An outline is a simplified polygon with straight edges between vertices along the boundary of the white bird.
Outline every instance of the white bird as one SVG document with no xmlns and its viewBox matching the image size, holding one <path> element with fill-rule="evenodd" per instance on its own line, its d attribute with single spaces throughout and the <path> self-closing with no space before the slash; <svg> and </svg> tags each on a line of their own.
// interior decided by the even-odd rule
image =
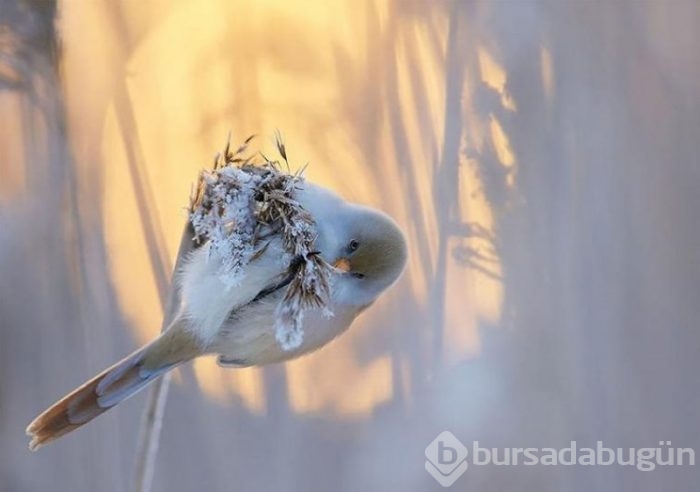
<svg viewBox="0 0 700 492">
<path fill-rule="evenodd" d="M 38 416 L 26 429 L 31 439 L 30 448 L 34 450 L 80 427 L 137 392 L 171 369 L 200 356 L 218 355 L 219 364 L 228 367 L 257 366 L 290 360 L 320 348 L 345 331 L 359 314 L 376 300 L 378 296 L 397 280 L 404 268 L 407 257 L 405 237 L 393 220 L 381 212 L 345 201 L 332 192 L 304 181 L 293 197 L 315 218 L 317 236 L 314 246 L 324 260 L 335 267 L 330 280 L 330 298 L 327 306 L 333 315 L 320 308 L 307 310 L 303 320 L 304 336 L 299 345 L 285 350 L 276 339 L 275 312 L 283 297 L 291 266 L 279 236 L 272 237 L 267 248 L 243 268 L 240 286 L 226 286 L 218 273 L 220 265 L 205 245 L 197 248 L 190 246 L 181 251 L 176 280 L 180 300 L 178 311 L 172 323 L 159 337 L 73 391 Z M 185 232 L 187 239 L 183 244 L 192 244 L 193 231 L 190 225 Z"/>
</svg>

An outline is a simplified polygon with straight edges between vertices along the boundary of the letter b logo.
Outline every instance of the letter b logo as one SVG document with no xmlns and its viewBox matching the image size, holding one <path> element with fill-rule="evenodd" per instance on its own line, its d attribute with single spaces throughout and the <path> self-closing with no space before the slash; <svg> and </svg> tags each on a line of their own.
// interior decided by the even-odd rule
<svg viewBox="0 0 700 492">
<path fill-rule="evenodd" d="M 425 453 L 427 460 L 425 463 L 426 470 L 444 487 L 448 487 L 454 483 L 466 470 L 468 466 L 466 459 L 468 452 L 467 448 L 449 431 L 444 431 L 426 448 Z"/>
<path fill-rule="evenodd" d="M 449 465 L 454 464 L 457 458 L 457 454 L 455 448 L 444 445 L 446 444 L 442 441 L 438 441 L 438 463 L 441 465 Z"/>
</svg>

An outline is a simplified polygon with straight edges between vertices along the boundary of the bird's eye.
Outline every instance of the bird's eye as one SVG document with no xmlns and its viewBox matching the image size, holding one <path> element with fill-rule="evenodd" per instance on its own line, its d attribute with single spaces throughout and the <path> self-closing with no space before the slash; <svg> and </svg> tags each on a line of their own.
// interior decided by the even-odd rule
<svg viewBox="0 0 700 492">
<path fill-rule="evenodd" d="M 353 240 L 352 239 L 348 245 L 348 248 L 349 252 L 353 252 L 357 250 L 358 249 L 360 245 L 358 241 L 354 239 Z"/>
</svg>

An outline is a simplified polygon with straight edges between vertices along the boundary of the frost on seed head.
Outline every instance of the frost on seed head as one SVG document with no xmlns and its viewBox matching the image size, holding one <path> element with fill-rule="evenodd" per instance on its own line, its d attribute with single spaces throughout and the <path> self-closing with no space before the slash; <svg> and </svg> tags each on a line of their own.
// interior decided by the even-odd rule
<svg viewBox="0 0 700 492">
<path fill-rule="evenodd" d="M 209 248 L 209 254 L 218 258 L 221 265 L 218 273 L 223 283 L 229 287 L 240 285 L 245 279 L 245 266 L 258 255 L 262 254 L 271 235 L 280 235 L 285 250 L 291 258 L 300 258 L 289 273 L 292 278 L 276 311 L 275 328 L 277 341 L 284 350 L 292 350 L 300 346 L 303 340 L 303 317 L 305 309 L 318 308 L 330 314 L 328 306 L 330 289 L 329 276 L 332 268 L 313 252 L 313 245 L 317 235 L 314 218 L 294 198 L 294 191 L 303 180 L 302 171 L 290 174 L 285 146 L 278 132 L 276 138 L 277 147 L 288 171 L 282 171 L 280 162 L 270 160 L 260 153 L 247 156 L 247 149 L 253 137 L 249 137 L 235 152 L 231 150 L 229 140 L 223 153 L 217 155 L 213 169 L 202 171 L 190 201 L 189 217 L 195 232 L 193 240 Z"/>
</svg>

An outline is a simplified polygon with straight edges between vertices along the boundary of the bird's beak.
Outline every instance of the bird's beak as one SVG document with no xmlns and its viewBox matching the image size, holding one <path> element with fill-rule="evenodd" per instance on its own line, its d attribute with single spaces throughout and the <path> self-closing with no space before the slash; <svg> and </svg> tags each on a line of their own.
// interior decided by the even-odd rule
<svg viewBox="0 0 700 492">
<path fill-rule="evenodd" d="M 345 258 L 339 258 L 333 265 L 334 268 L 341 271 L 346 273 L 350 271 L 351 267 L 351 265 L 349 259 Z"/>
</svg>

